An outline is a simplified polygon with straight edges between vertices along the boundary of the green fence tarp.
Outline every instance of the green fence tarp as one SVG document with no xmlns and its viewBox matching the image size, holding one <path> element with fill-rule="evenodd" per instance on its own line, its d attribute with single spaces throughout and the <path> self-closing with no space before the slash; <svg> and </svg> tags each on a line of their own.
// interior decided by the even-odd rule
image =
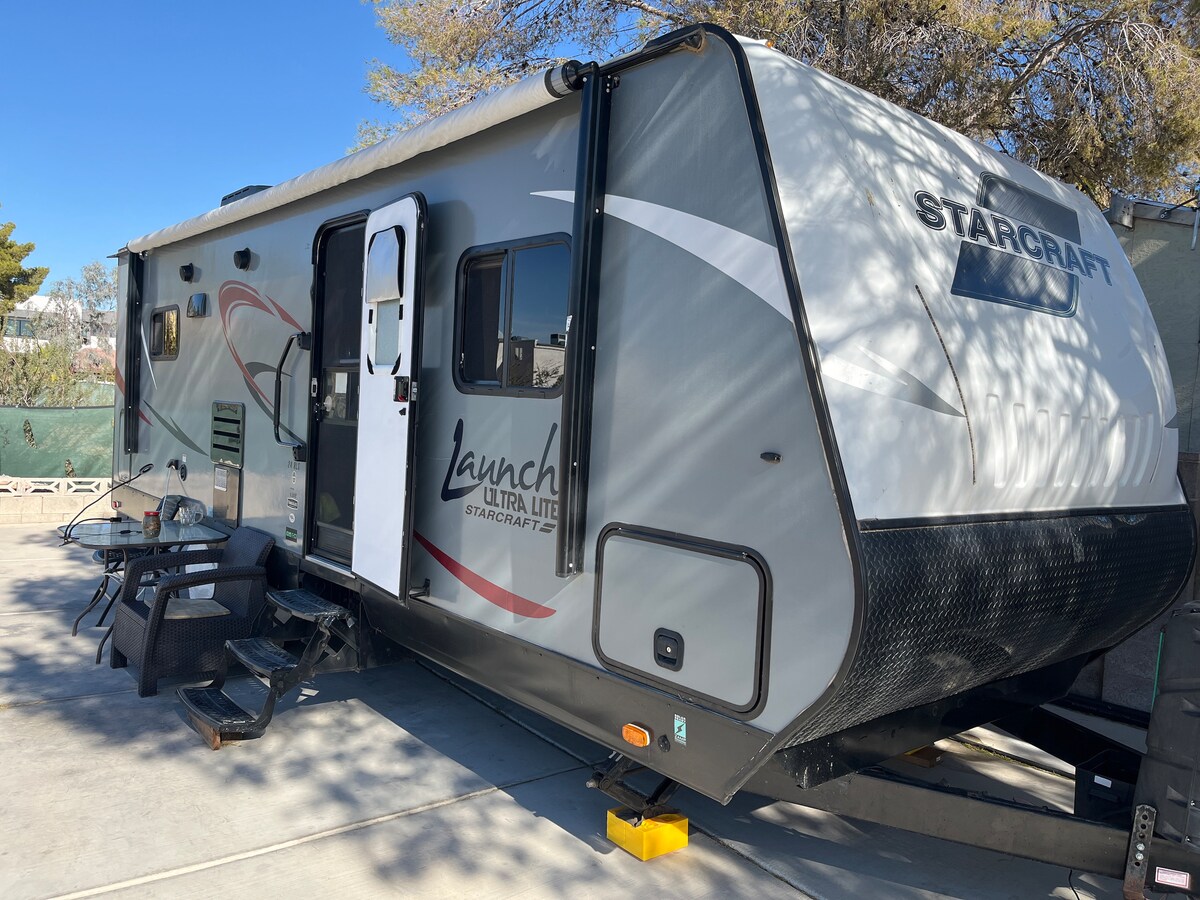
<svg viewBox="0 0 1200 900">
<path fill-rule="evenodd" d="M 60 408 L 33 407 L 27 408 L 0 407 L 0 475 L 22 478 L 95 478 L 111 476 L 114 423 L 113 406 L 98 407 Z"/>
</svg>

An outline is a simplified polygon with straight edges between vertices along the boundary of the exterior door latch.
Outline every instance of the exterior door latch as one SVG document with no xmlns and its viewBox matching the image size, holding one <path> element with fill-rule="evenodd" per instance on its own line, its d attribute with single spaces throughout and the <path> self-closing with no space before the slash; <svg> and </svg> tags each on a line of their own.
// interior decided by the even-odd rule
<svg viewBox="0 0 1200 900">
<path fill-rule="evenodd" d="M 411 379 L 406 376 L 395 376 L 394 380 L 395 382 L 393 401 L 399 403 L 408 402 L 410 398 L 410 393 Z"/>
</svg>

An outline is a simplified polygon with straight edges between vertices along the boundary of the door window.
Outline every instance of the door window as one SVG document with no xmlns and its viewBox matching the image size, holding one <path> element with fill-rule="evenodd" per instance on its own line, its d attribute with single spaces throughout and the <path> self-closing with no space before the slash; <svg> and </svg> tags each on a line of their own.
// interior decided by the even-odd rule
<svg viewBox="0 0 1200 900">
<path fill-rule="evenodd" d="M 403 318 L 404 250 L 405 237 L 403 229 L 396 227 L 373 234 L 367 258 L 364 300 L 373 307 L 369 312 L 371 330 L 369 355 L 377 374 L 389 375 L 399 356 L 400 323 Z"/>
</svg>

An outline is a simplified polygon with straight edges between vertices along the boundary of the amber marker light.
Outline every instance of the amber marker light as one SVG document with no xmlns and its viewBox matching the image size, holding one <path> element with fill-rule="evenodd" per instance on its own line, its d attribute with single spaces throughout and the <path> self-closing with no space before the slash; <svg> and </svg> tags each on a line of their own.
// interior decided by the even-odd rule
<svg viewBox="0 0 1200 900">
<path fill-rule="evenodd" d="M 634 746 L 641 748 L 649 746 L 651 739 L 650 731 L 645 727 L 632 723 L 626 723 L 622 729 L 622 736 L 624 740 Z"/>
</svg>

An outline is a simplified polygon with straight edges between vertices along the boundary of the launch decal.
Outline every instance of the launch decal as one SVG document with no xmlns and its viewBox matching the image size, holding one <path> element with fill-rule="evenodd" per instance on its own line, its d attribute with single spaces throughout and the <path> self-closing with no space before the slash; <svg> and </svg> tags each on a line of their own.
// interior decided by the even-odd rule
<svg viewBox="0 0 1200 900">
<path fill-rule="evenodd" d="M 556 529 L 558 511 L 556 468 L 549 460 L 556 458 L 554 443 L 558 427 L 557 422 L 551 425 L 539 457 L 509 461 L 505 456 L 491 457 L 484 452 L 464 448 L 464 421 L 458 419 L 453 436 L 453 448 L 441 490 L 441 501 L 449 502 L 471 496 L 471 501 L 463 506 L 464 515 L 495 523 L 502 526 L 550 534 Z"/>
</svg>

